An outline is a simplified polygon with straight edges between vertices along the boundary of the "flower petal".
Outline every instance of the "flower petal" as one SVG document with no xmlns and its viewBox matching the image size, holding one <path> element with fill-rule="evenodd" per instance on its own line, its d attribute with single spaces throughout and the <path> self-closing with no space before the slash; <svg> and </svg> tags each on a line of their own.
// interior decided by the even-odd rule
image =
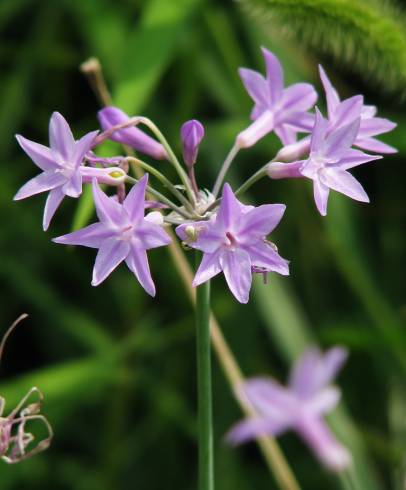
<svg viewBox="0 0 406 490">
<path fill-rule="evenodd" d="M 328 413 L 334 409 L 340 400 L 341 394 L 340 390 L 334 387 L 328 387 L 323 389 L 317 393 L 310 399 L 306 403 L 306 411 L 311 414 L 317 416 L 323 415 Z"/>
<path fill-rule="evenodd" d="M 44 172 L 38 175 L 30 180 L 20 188 L 16 195 L 14 196 L 14 200 L 19 200 L 53 189 L 62 185 L 66 182 L 66 179 L 60 172 Z"/>
<path fill-rule="evenodd" d="M 398 125 L 388 119 L 377 117 L 373 117 L 366 119 L 361 119 L 360 130 L 359 128 L 358 137 L 361 139 L 363 139 L 374 136 L 391 131 Z"/>
<path fill-rule="evenodd" d="M 391 154 L 396 153 L 399 151 L 393 147 L 374 138 L 370 138 L 362 139 L 357 138 L 353 145 L 368 151 L 372 151 L 378 153 Z"/>
<path fill-rule="evenodd" d="M 322 83 L 326 94 L 328 113 L 329 118 L 331 121 L 334 117 L 335 112 L 340 102 L 340 99 L 336 90 L 332 85 L 323 68 L 320 64 L 319 67 L 319 72 Z"/>
<path fill-rule="evenodd" d="M 359 95 L 348 98 L 340 103 L 337 108 L 335 112 L 334 118 L 332 122 L 335 128 L 348 124 L 352 122 L 356 119 L 360 117 L 363 105 L 363 96 Z"/>
<path fill-rule="evenodd" d="M 75 141 L 70 128 L 64 117 L 58 112 L 54 112 L 52 115 L 50 120 L 49 131 L 50 146 L 52 151 L 60 155 L 65 161 L 69 161 L 74 156 L 75 148 Z"/>
<path fill-rule="evenodd" d="M 287 124 L 280 124 L 274 128 L 274 131 L 284 146 L 289 145 L 295 143 L 296 141 L 297 130 L 291 126 Z"/>
<path fill-rule="evenodd" d="M 44 171 L 54 170 L 59 167 L 49 148 L 45 146 L 27 139 L 20 135 L 16 135 L 16 138 L 19 144 L 25 152 L 40 169 Z"/>
<path fill-rule="evenodd" d="M 329 134 L 321 146 L 322 153 L 327 159 L 336 160 L 342 157 L 344 152 L 348 150 L 354 142 L 359 130 L 360 118 L 356 118 L 353 122 L 340 127 Z"/>
<path fill-rule="evenodd" d="M 315 203 L 318 210 L 322 216 L 326 216 L 327 212 L 327 205 L 329 193 L 329 187 L 325 186 L 317 177 L 313 181 L 313 187 Z"/>
<path fill-rule="evenodd" d="M 156 292 L 155 286 L 151 276 L 148 260 L 147 254 L 145 250 L 135 249 L 137 248 L 132 247 L 130 253 L 126 259 L 126 264 L 135 275 L 137 279 L 146 292 L 153 297 L 155 296 Z"/>
<path fill-rule="evenodd" d="M 242 243 L 247 244 L 254 243 L 271 233 L 277 226 L 281 220 L 285 211 L 286 206 L 282 204 L 270 204 L 259 206 L 244 214 L 241 217 L 238 224 L 238 236 Z"/>
<path fill-rule="evenodd" d="M 308 110 L 313 107 L 317 100 L 317 94 L 314 88 L 311 84 L 305 83 L 296 83 L 284 89 L 281 104 L 281 111 L 294 112 L 304 112 Z"/>
<path fill-rule="evenodd" d="M 50 191 L 46 201 L 43 218 L 43 230 L 46 231 L 49 227 L 49 225 L 57 209 L 61 203 L 65 195 L 60 186 Z"/>
<path fill-rule="evenodd" d="M 285 421 L 262 417 L 251 417 L 235 425 L 229 432 L 226 437 L 227 442 L 233 446 L 244 443 L 248 441 L 259 437 L 263 437 L 268 435 L 277 436 L 284 432 L 289 426 Z"/>
<path fill-rule="evenodd" d="M 259 73 L 253 70 L 244 68 L 240 68 L 238 71 L 244 86 L 248 93 L 255 103 L 257 105 L 261 106 L 266 107 L 270 105 L 270 101 L 267 84 L 265 78 Z"/>
<path fill-rule="evenodd" d="M 103 282 L 107 277 L 122 261 L 126 259 L 130 252 L 130 244 L 124 240 L 119 240 L 115 237 L 110 237 L 103 241 L 100 246 L 96 259 L 93 271 L 92 286 L 96 286 Z"/>
<path fill-rule="evenodd" d="M 359 150 L 353 149 L 349 149 L 344 155 L 336 164 L 332 165 L 334 167 L 336 166 L 342 169 L 347 170 L 351 168 L 355 167 L 361 164 L 383 158 L 379 155 L 370 155 L 363 152 Z"/>
<path fill-rule="evenodd" d="M 240 204 L 233 192 L 229 184 L 224 184 L 221 201 L 218 213 L 216 219 L 215 224 L 219 225 L 225 229 L 232 228 L 237 222 L 238 224 L 241 214 L 242 214 Z"/>
<path fill-rule="evenodd" d="M 73 159 L 77 166 L 81 164 L 86 154 L 91 150 L 94 145 L 94 141 L 99 131 L 94 131 L 85 135 L 81 138 L 75 143 L 75 150 L 74 154 Z"/>
<path fill-rule="evenodd" d="M 321 170 L 320 173 L 320 179 L 323 184 L 331 189 L 346 195 L 351 198 L 363 202 L 369 202 L 369 198 L 362 186 L 349 172 L 336 167 L 329 167 Z"/>
<path fill-rule="evenodd" d="M 248 247 L 244 247 L 245 250 L 247 250 L 250 256 L 252 266 L 253 266 L 265 269 L 269 271 L 278 273 L 282 275 L 289 275 L 289 261 L 283 258 L 273 249 L 271 245 L 263 242 L 259 242 L 256 244 Z"/>
<path fill-rule="evenodd" d="M 297 411 L 297 399 L 285 388 L 271 378 L 252 378 L 243 383 L 239 389 L 238 394 L 242 400 L 247 399 L 253 406 L 258 413 L 263 416 L 274 420 L 287 422 L 291 421 L 295 418 Z"/>
<path fill-rule="evenodd" d="M 145 192 L 148 181 L 148 174 L 145 174 L 139 181 L 138 183 L 133 186 L 131 190 L 128 194 L 123 204 L 124 209 L 126 210 L 130 219 L 134 224 L 144 219 L 145 199 Z"/>
<path fill-rule="evenodd" d="M 317 106 L 315 110 L 316 112 L 314 126 L 311 137 L 310 146 L 310 152 L 318 153 L 321 148 L 326 136 L 328 126 L 327 121 L 322 115 Z"/>
<path fill-rule="evenodd" d="M 283 93 L 284 81 L 283 71 L 280 63 L 278 59 L 275 55 L 265 48 L 262 48 L 262 52 L 265 60 L 266 68 L 266 79 L 268 83 L 268 88 L 270 96 L 270 100 L 272 104 L 276 104 L 281 98 Z"/>
<path fill-rule="evenodd" d="M 69 180 L 65 183 L 62 189 L 65 194 L 73 198 L 76 198 L 80 196 L 82 192 L 82 175 L 78 168 L 73 174 Z"/>
<path fill-rule="evenodd" d="M 351 456 L 347 449 L 338 442 L 325 422 L 321 418 L 315 417 L 308 417 L 303 419 L 297 429 L 299 433 L 304 440 L 314 452 L 320 461 L 330 469 L 334 471 L 341 471 L 348 467 L 351 463 Z"/>
<path fill-rule="evenodd" d="M 122 218 L 122 205 L 114 199 L 110 198 L 102 191 L 97 183 L 95 178 L 92 183 L 92 188 L 94 200 L 96 211 L 98 217 L 101 222 L 110 223 L 119 223 Z"/>
<path fill-rule="evenodd" d="M 141 248 L 146 250 L 163 246 L 167 245 L 171 243 L 171 239 L 161 226 L 154 223 L 149 222 L 145 219 L 137 228 L 136 235 L 136 241 L 141 243 Z"/>
<path fill-rule="evenodd" d="M 219 259 L 220 254 L 216 252 L 212 253 L 205 253 L 193 280 L 192 286 L 195 287 L 206 282 L 221 272 L 222 270 Z"/>
<path fill-rule="evenodd" d="M 247 303 L 249 299 L 249 294 L 252 281 L 251 264 L 250 255 L 244 250 L 240 249 L 236 249 L 231 251 L 225 250 L 220 255 L 220 265 L 222 269 L 229 287 L 231 291 L 237 300 L 242 303 Z"/>
<path fill-rule="evenodd" d="M 103 223 L 98 222 L 87 226 L 79 230 L 73 232 L 53 239 L 52 241 L 59 244 L 74 245 L 83 246 L 93 248 L 100 248 L 106 239 L 111 238 L 114 233 L 114 231 Z"/>
</svg>

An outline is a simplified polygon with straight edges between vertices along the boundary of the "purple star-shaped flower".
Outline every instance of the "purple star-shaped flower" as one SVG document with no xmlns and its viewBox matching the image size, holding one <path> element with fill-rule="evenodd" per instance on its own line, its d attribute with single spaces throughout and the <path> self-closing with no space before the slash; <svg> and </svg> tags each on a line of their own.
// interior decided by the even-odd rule
<svg viewBox="0 0 406 490">
<path fill-rule="evenodd" d="M 229 288 L 238 301 L 242 303 L 248 302 L 252 279 L 252 270 L 273 271 L 283 275 L 289 275 L 288 262 L 277 253 L 273 245 L 266 241 L 265 237 L 278 225 L 285 211 L 285 206 L 281 204 L 272 204 L 256 207 L 244 205 L 237 200 L 229 184 L 224 184 L 221 202 L 218 212 L 210 220 L 183 224 L 177 227 L 176 231 L 179 237 L 191 247 L 200 250 L 204 253 L 202 261 L 196 273 L 193 283 L 194 287 L 207 281 L 222 271 L 225 276 Z"/>
<path fill-rule="evenodd" d="M 358 150 L 351 148 L 358 134 L 360 122 L 360 117 L 329 132 L 329 123 L 316 107 L 316 119 L 310 142 L 310 152 L 309 159 L 290 163 L 271 162 L 267 168 L 268 175 L 273 179 L 297 177 L 306 177 L 313 180 L 315 203 L 321 215 L 325 216 L 327 212 L 327 205 L 330 188 L 361 202 L 369 202 L 369 198 L 361 185 L 347 170 L 364 163 L 382 158 L 378 155 L 370 155 Z"/>
<path fill-rule="evenodd" d="M 17 141 L 27 154 L 43 172 L 22 186 L 13 199 L 20 200 L 45 191 L 50 191 L 45 206 L 43 221 L 43 229 L 47 230 L 54 214 L 65 196 L 77 198 L 82 193 L 82 182 L 81 165 L 85 155 L 92 147 L 98 131 L 90 132 L 76 142 L 68 124 L 60 113 L 54 112 L 50 120 L 49 131 L 50 148 L 29 140 L 20 135 L 16 135 Z"/>
<path fill-rule="evenodd" d="M 266 49 L 262 48 L 266 66 L 266 79 L 259 73 L 253 70 L 242 68 L 238 71 L 247 91 L 255 103 L 251 116 L 254 122 L 237 136 L 237 144 L 242 148 L 250 147 L 261 138 L 273 130 L 285 145 L 295 142 L 297 132 L 310 132 L 314 122 L 314 116 L 307 112 L 316 103 L 317 94 L 312 85 L 305 83 L 297 83 L 285 88 L 283 71 L 279 61 L 276 56 Z"/>
<path fill-rule="evenodd" d="M 246 400 L 257 410 L 258 415 L 241 422 L 232 429 L 228 436 L 229 443 L 239 444 L 260 436 L 272 435 L 277 436 L 290 429 L 296 431 L 314 452 L 320 461 L 329 468 L 335 471 L 340 471 L 348 467 L 351 462 L 351 457 L 347 449 L 338 442 L 323 419 L 324 415 L 331 411 L 338 403 L 340 396 L 340 391 L 336 388 L 329 385 L 346 360 L 347 353 L 343 348 L 335 347 L 323 354 L 317 349 L 313 348 L 306 351 L 293 367 L 288 386 L 285 388 L 271 378 L 254 378 L 243 383 L 237 395 Z"/>
<path fill-rule="evenodd" d="M 79 245 L 99 249 L 97 255 L 93 271 L 92 285 L 97 286 L 124 260 L 141 285 L 151 296 L 155 296 L 155 287 L 150 272 L 146 250 L 169 244 L 171 240 L 162 227 L 151 219 L 152 213 L 144 218 L 145 196 L 145 191 L 148 179 L 147 173 L 131 190 L 122 204 L 113 198 L 109 198 L 99 187 L 95 179 L 92 185 L 94 199 L 97 215 L 100 221 L 75 232 L 53 239 L 57 243 L 72 245 Z"/>
<path fill-rule="evenodd" d="M 380 153 L 397 153 L 396 149 L 378 140 L 374 136 L 388 132 L 396 127 L 396 123 L 384 118 L 375 117 L 377 110 L 375 106 L 367 105 L 363 105 L 363 96 L 356 96 L 340 101 L 339 95 L 327 76 L 321 64 L 319 68 L 320 75 L 326 95 L 327 103 L 329 126 L 329 131 L 339 128 L 353 121 L 359 117 L 361 118 L 358 132 L 354 141 L 354 145 L 365 150 Z"/>
</svg>

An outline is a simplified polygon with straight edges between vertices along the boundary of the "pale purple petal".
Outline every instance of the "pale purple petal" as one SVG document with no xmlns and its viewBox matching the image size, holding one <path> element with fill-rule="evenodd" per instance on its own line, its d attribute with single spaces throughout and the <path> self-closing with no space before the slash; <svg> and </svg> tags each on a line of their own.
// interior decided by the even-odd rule
<svg viewBox="0 0 406 490">
<path fill-rule="evenodd" d="M 222 226 L 226 229 L 234 226 L 239 220 L 241 213 L 240 203 L 235 196 L 229 184 L 225 183 L 223 188 L 220 207 L 218 213 L 217 212 L 216 225 Z"/>
<path fill-rule="evenodd" d="M 337 108 L 335 114 L 333 121 L 334 128 L 337 128 L 344 125 L 349 124 L 361 116 L 361 113 L 363 105 L 363 96 L 358 95 L 349 98 L 340 103 Z"/>
<path fill-rule="evenodd" d="M 82 176 L 79 170 L 80 169 L 77 169 L 70 178 L 63 186 L 62 189 L 64 193 L 68 196 L 75 198 L 79 197 L 81 195 L 82 191 Z"/>
<path fill-rule="evenodd" d="M 265 78 L 259 73 L 253 70 L 244 68 L 240 68 L 238 72 L 246 90 L 257 106 L 264 108 L 270 105 L 270 99 L 267 84 Z"/>
<path fill-rule="evenodd" d="M 146 292 L 153 297 L 155 296 L 156 292 L 155 286 L 151 276 L 148 260 L 147 254 L 145 250 L 136 249 L 132 247 L 131 251 L 126 260 L 126 264 L 135 275 L 137 279 Z"/>
<path fill-rule="evenodd" d="M 366 119 L 361 119 L 360 128 L 358 134 L 358 138 L 363 139 L 378 135 L 384 133 L 388 132 L 394 129 L 398 125 L 388 119 L 377 117 Z"/>
<path fill-rule="evenodd" d="M 16 195 L 14 196 L 14 200 L 20 200 L 55 188 L 62 185 L 66 182 L 66 178 L 62 174 L 58 172 L 51 171 L 49 172 L 44 172 L 38 175 L 30 180 L 20 188 Z"/>
<path fill-rule="evenodd" d="M 323 68 L 320 64 L 319 66 L 319 71 L 322 83 L 326 94 L 327 104 L 329 119 L 333 119 L 336 110 L 340 102 L 340 99 L 336 90 L 332 85 Z"/>
<path fill-rule="evenodd" d="M 257 244 L 249 246 L 243 248 L 249 253 L 251 261 L 252 266 L 262 268 L 272 272 L 276 272 L 282 275 L 289 275 L 289 261 L 281 257 L 273 248 L 270 244 L 263 242 L 258 242 Z"/>
<path fill-rule="evenodd" d="M 31 159 L 40 169 L 44 171 L 50 170 L 54 170 L 59 167 L 49 148 L 45 146 L 27 139 L 20 135 L 16 135 L 16 138 L 19 144 L 26 153 Z"/>
<path fill-rule="evenodd" d="M 222 226 L 216 226 L 215 217 L 208 221 L 200 221 L 181 224 L 175 230 L 179 238 L 193 248 L 210 254 L 217 250 L 224 241 L 224 230 Z M 198 237 L 192 240 L 191 237 L 186 232 L 187 228 L 193 228 L 194 232 Z"/>
<path fill-rule="evenodd" d="M 270 96 L 270 100 L 272 104 L 276 103 L 281 99 L 283 92 L 284 82 L 283 71 L 280 63 L 278 59 L 275 55 L 265 48 L 262 48 L 262 52 L 265 60 L 266 68 L 266 79 L 268 83 L 268 88 Z"/>
<path fill-rule="evenodd" d="M 270 110 L 266 110 L 247 128 L 238 134 L 236 140 L 237 143 L 240 148 L 247 148 L 252 146 L 263 137 L 269 133 L 274 129 L 274 115 Z"/>
<path fill-rule="evenodd" d="M 244 304 L 248 302 L 252 279 L 251 266 L 251 262 L 248 252 L 238 248 L 232 251 L 225 250 L 220 256 L 220 264 L 225 276 L 228 285 L 231 291 L 238 301 Z"/>
<path fill-rule="evenodd" d="M 206 282 L 221 272 L 222 270 L 219 259 L 220 254 L 216 252 L 212 253 L 205 253 L 199 266 L 192 283 L 193 287 L 195 287 Z"/>
<path fill-rule="evenodd" d="M 326 136 L 328 125 L 326 119 L 322 115 L 318 108 L 316 107 L 316 111 L 314 127 L 312 132 L 310 144 L 310 152 L 318 152 L 321 147 L 324 140 Z"/>
<path fill-rule="evenodd" d="M 315 122 L 315 114 L 308 112 L 293 112 L 285 116 L 285 121 L 291 128 L 297 132 L 306 132 L 304 133 L 312 132 Z"/>
<path fill-rule="evenodd" d="M 167 159 L 167 153 L 163 146 L 151 137 L 136 127 L 132 126 L 127 128 L 121 129 L 114 132 L 110 137 L 111 140 L 130 146 L 137 150 L 150 156 L 156 159 Z M 98 119 L 103 130 L 107 130 L 117 125 L 125 123 L 130 119 L 127 114 L 115 107 L 110 106 L 104 108 L 98 112 Z"/>
<path fill-rule="evenodd" d="M 349 172 L 336 167 L 329 167 L 320 171 L 320 179 L 323 184 L 331 189 L 344 194 L 353 199 L 363 202 L 369 202 L 369 198 L 362 186 Z"/>
<path fill-rule="evenodd" d="M 318 210 L 322 216 L 326 216 L 327 212 L 327 207 L 329 192 L 329 187 L 323 184 L 320 180 L 316 178 L 313 182 L 313 187 L 315 203 Z"/>
<path fill-rule="evenodd" d="M 46 201 L 43 218 L 43 230 L 46 231 L 49 227 L 49 225 L 57 209 L 61 203 L 65 195 L 60 186 L 50 191 Z"/>
<path fill-rule="evenodd" d="M 378 153 L 391 154 L 396 153 L 399 151 L 393 147 L 374 138 L 358 139 L 353 143 L 360 148 L 368 151 L 372 151 Z"/>
<path fill-rule="evenodd" d="M 87 226 L 86 227 L 68 234 L 55 238 L 52 241 L 59 244 L 73 245 L 84 246 L 92 248 L 100 248 L 103 242 L 114 235 L 114 230 L 103 223 L 98 222 Z"/>
<path fill-rule="evenodd" d="M 293 420 L 297 413 L 297 399 L 284 387 L 277 382 L 270 378 L 253 378 L 244 382 L 238 390 L 238 395 L 243 400 L 246 398 L 260 415 L 271 418 L 274 420 L 287 422 Z"/>
<path fill-rule="evenodd" d="M 111 237 L 102 242 L 98 251 L 93 271 L 92 286 L 96 286 L 103 282 L 107 277 L 122 261 L 126 259 L 130 252 L 130 244 L 126 241 L 120 240 L 115 237 Z"/>
<path fill-rule="evenodd" d="M 348 356 L 347 350 L 341 347 L 333 347 L 326 352 L 322 357 L 322 371 L 320 374 L 320 380 L 319 389 L 331 382 L 336 376 L 338 372 L 346 361 Z"/>
<path fill-rule="evenodd" d="M 271 233 L 274 230 L 281 220 L 285 211 L 286 206 L 282 204 L 270 204 L 259 206 L 241 216 L 238 225 L 238 234 L 244 238 L 239 242 L 246 244 L 250 244 L 255 242 Z"/>
<path fill-rule="evenodd" d="M 304 112 L 308 110 L 313 107 L 317 100 L 317 94 L 314 88 L 311 84 L 305 83 L 296 83 L 284 89 L 281 103 L 281 111 L 294 112 Z"/>
<path fill-rule="evenodd" d="M 82 162 L 86 154 L 91 150 L 94 145 L 94 141 L 99 131 L 94 131 L 85 135 L 81 138 L 75 143 L 75 150 L 73 158 L 72 158 L 76 165 L 80 165 Z"/>
<path fill-rule="evenodd" d="M 351 463 L 351 456 L 347 449 L 338 442 L 327 425 L 322 419 L 315 417 L 307 417 L 302 419 L 300 423 L 297 427 L 298 432 L 304 440 L 314 452 L 320 461 L 330 469 L 334 471 L 341 471 L 348 467 Z"/>
<path fill-rule="evenodd" d="M 167 245 L 172 242 L 169 236 L 162 227 L 145 219 L 142 223 L 139 224 L 136 231 L 136 235 L 134 241 L 137 245 L 139 249 L 139 245 L 146 250 L 163 246 Z"/>
<path fill-rule="evenodd" d="M 344 152 L 348 150 L 354 142 L 359 129 L 360 118 L 357 118 L 356 120 L 335 130 L 331 134 L 330 133 L 322 144 L 321 149 L 322 154 L 327 158 L 332 160 L 341 158 Z"/>
<path fill-rule="evenodd" d="M 70 128 L 67 122 L 59 112 L 54 112 L 51 117 L 49 127 L 49 138 L 52 151 L 60 155 L 64 161 L 69 161 L 73 157 L 75 150 L 75 141 Z"/>
<path fill-rule="evenodd" d="M 244 443 L 248 441 L 259 437 L 263 437 L 268 435 L 277 436 L 283 433 L 289 426 L 285 421 L 281 420 L 263 417 L 264 418 L 249 418 L 235 425 L 226 436 L 227 442 L 233 446 Z"/>
<path fill-rule="evenodd" d="M 95 179 L 92 183 L 92 187 L 93 195 L 96 211 L 98 217 L 101 222 L 110 223 L 117 223 L 121 222 L 122 216 L 122 205 L 115 200 L 107 196 L 100 188 Z"/>
<path fill-rule="evenodd" d="M 280 124 L 274 128 L 274 131 L 282 143 L 284 145 L 288 145 L 292 144 L 296 142 L 296 136 L 298 131 L 291 126 L 287 124 Z"/>
<path fill-rule="evenodd" d="M 377 110 L 376 106 L 370 105 L 364 105 L 361 112 L 361 118 L 363 119 L 367 119 L 371 118 L 375 116 L 377 112 Z"/>
<path fill-rule="evenodd" d="M 337 163 L 332 166 L 337 166 L 342 169 L 347 170 L 357 166 L 361 164 L 380 159 L 383 157 L 379 155 L 370 155 L 363 152 L 359 150 L 353 149 L 349 149 L 344 155 Z"/>
<path fill-rule="evenodd" d="M 328 413 L 334 409 L 337 405 L 340 399 L 341 395 L 340 390 L 334 387 L 327 387 L 316 393 L 313 397 L 306 401 L 306 411 L 310 414 L 316 416 L 320 416 Z"/>
<path fill-rule="evenodd" d="M 133 186 L 131 190 L 128 194 L 123 204 L 124 209 L 126 210 L 129 216 L 130 220 L 134 223 L 141 221 L 144 217 L 145 199 L 145 191 L 147 186 L 148 180 L 148 174 L 145 174 L 139 181 L 138 183 Z"/>
</svg>

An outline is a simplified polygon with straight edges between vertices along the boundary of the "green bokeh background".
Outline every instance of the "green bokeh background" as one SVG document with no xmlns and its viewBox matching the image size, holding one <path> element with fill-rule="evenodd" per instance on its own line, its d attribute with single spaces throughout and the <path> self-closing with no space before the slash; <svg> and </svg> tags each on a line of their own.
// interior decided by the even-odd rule
<svg viewBox="0 0 406 490">
<path fill-rule="evenodd" d="M 68 199 L 58 211 L 49 233 L 41 230 L 44 195 L 14 204 L 12 198 L 19 187 L 37 171 L 15 142 L 15 132 L 46 144 L 49 116 L 56 109 L 66 117 L 76 135 L 97 128 L 97 101 L 78 67 L 89 56 L 99 57 L 115 102 L 131 114 L 143 114 L 154 120 L 179 152 L 179 128 L 186 119 L 199 118 L 207 129 L 196 170 L 201 187 L 210 186 L 237 132 L 247 126 L 251 103 L 236 73 L 239 65 L 264 70 L 259 48 L 262 44 L 280 55 L 288 84 L 302 79 L 314 83 L 322 95 L 316 64 L 322 62 L 343 97 L 364 92 L 367 103 L 379 105 L 380 114 L 398 122 L 398 128 L 381 139 L 400 148 L 398 154 L 354 170 L 372 199 L 368 206 L 332 194 L 326 219 L 316 213 L 309 181 L 263 181 L 250 191 L 250 203 L 285 202 L 288 210 L 274 237 L 282 255 L 291 260 L 291 277 L 272 277 L 268 286 L 256 281 L 249 306 L 240 305 L 233 299 L 220 276 L 213 281 L 213 308 L 244 373 L 251 375 L 267 373 L 285 380 L 290 364 L 309 343 L 346 345 L 352 352 L 339 380 L 344 392 L 343 403 L 330 418 L 333 428 L 354 453 L 353 488 L 359 490 L 404 489 L 406 458 L 405 207 L 405 167 L 406 7 L 402 3 L 354 0 L 244 0 L 240 2 L 199 0 L 35 0 L 2 0 L 0 4 L 0 293 L 1 329 L 5 329 L 23 311 L 31 315 L 9 341 L 1 367 L 0 393 L 11 408 L 33 384 L 46 394 L 45 412 L 57 433 L 51 450 L 19 465 L 0 467 L 0 489 L 151 490 L 196 488 L 196 440 L 195 365 L 193 311 L 166 249 L 151 251 L 150 262 L 158 293 L 154 301 L 145 294 L 125 267 L 121 267 L 98 288 L 90 287 L 94 250 L 56 246 L 49 239 L 68 232 L 86 204 Z M 255 444 L 232 450 L 224 444 L 223 435 L 241 415 L 218 363 L 214 357 L 214 404 L 217 489 L 224 490 L 277 488 Z M 280 443 L 303 489 L 349 488 L 322 468 L 295 435 L 282 436 Z M 234 186 L 273 156 L 279 145 L 271 135 L 239 155 L 228 178 Z M 324 109 L 323 95 L 318 104 Z"/>
</svg>

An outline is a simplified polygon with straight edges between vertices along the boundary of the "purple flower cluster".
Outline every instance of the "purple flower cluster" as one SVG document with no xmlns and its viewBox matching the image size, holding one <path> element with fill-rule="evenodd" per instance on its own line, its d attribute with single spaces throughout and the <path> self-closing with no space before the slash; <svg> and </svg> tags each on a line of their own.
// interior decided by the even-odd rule
<svg viewBox="0 0 406 490">
<path fill-rule="evenodd" d="M 332 189 L 360 202 L 370 202 L 366 192 L 349 171 L 356 166 L 382 158 L 382 154 L 395 153 L 395 149 L 375 138 L 397 126 L 393 122 L 376 116 L 377 108 L 365 104 L 361 94 L 342 100 L 321 66 L 319 71 L 327 102 L 326 118 L 315 105 L 318 97 L 313 85 L 298 83 L 285 87 L 282 67 L 276 56 L 264 48 L 266 75 L 242 67 L 239 72 L 244 86 L 254 103 L 250 124 L 236 136 L 234 144 L 221 167 L 211 193 L 199 186 L 195 174 L 201 143 L 205 134 L 204 126 L 193 118 L 179 128 L 183 162 L 179 160 L 163 134 L 151 120 L 141 116 L 130 117 L 117 107 L 104 107 L 97 115 L 102 131 L 93 131 L 76 140 L 63 116 L 56 112 L 51 117 L 49 129 L 49 148 L 17 134 L 18 143 L 42 172 L 22 186 L 14 198 L 18 200 L 48 191 L 42 226 L 46 231 L 56 211 L 65 197 L 79 198 L 86 183 L 92 185 L 93 199 L 98 221 L 81 229 L 54 239 L 55 243 L 84 246 L 97 249 L 91 285 L 98 286 L 124 261 L 146 293 L 154 297 L 156 290 L 149 266 L 147 250 L 171 244 L 166 228 L 175 224 L 177 235 L 187 249 L 196 249 L 203 255 L 193 281 L 194 288 L 222 273 L 231 292 L 240 303 L 248 303 L 253 273 L 289 275 L 289 262 L 281 257 L 269 236 L 280 223 L 286 208 L 284 204 L 245 205 L 238 198 L 260 178 L 268 176 L 273 180 L 287 178 L 306 178 L 312 181 L 316 206 L 321 215 L 326 216 L 329 193 Z M 237 426 L 230 434 L 230 441 L 241 442 L 260 434 L 276 435 L 293 428 L 312 447 L 318 458 L 330 468 L 340 470 L 350 463 L 350 455 L 333 437 L 322 417 L 338 403 L 339 391 L 327 386 L 346 358 L 343 349 L 333 349 L 323 356 L 316 349 L 307 352 L 294 369 L 288 388 L 283 388 L 271 380 L 252 380 L 243 385 L 239 394 L 257 409 L 259 416 Z M 229 168 L 240 150 L 250 147 L 272 131 L 277 135 L 283 146 L 274 158 L 263 167 L 255 168 L 253 175 L 234 191 L 224 179 Z M 98 148 L 107 140 L 118 142 L 133 151 L 107 158 L 98 154 Z M 4 450 L 10 426 L 0 427 L 0 453 Z M 164 174 L 169 164 L 179 179 L 174 183 Z M 100 186 L 111 187 L 115 192 L 106 194 Z M 155 187 L 160 183 L 165 195 Z M 139 158 L 138 153 L 143 154 L 149 161 Z M 140 178 L 139 170 L 147 173 Z"/>
</svg>

